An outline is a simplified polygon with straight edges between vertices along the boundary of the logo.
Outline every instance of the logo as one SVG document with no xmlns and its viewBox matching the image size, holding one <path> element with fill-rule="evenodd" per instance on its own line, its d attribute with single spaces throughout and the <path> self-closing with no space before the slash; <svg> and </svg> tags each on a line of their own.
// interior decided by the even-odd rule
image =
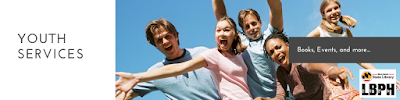
<svg viewBox="0 0 400 100">
<path fill-rule="evenodd" d="M 368 72 L 364 72 L 362 75 L 362 79 L 363 81 L 368 82 L 372 79 L 372 74 L 371 76 L 370 72 L 366 71 Z"/>
<path fill-rule="evenodd" d="M 396 98 L 396 76 L 395 78 L 396 70 L 360 70 L 360 76 L 361 78 L 359 82 L 360 83 L 359 88 L 361 89 L 360 93 L 360 97 L 363 98 Z"/>
</svg>

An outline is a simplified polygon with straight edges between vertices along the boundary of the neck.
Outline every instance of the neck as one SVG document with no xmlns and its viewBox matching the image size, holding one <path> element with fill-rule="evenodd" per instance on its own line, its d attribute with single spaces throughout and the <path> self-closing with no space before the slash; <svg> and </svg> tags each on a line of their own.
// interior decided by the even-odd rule
<svg viewBox="0 0 400 100">
<path fill-rule="evenodd" d="M 183 56 L 184 50 L 183 49 L 179 49 L 178 53 L 172 56 L 168 57 L 165 58 L 168 60 L 174 60 L 182 56 Z"/>
</svg>

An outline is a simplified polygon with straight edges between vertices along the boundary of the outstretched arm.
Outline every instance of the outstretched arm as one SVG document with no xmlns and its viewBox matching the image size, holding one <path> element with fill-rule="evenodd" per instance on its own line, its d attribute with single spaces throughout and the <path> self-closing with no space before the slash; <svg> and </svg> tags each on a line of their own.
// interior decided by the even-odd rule
<svg viewBox="0 0 400 100">
<path fill-rule="evenodd" d="M 334 85 L 337 85 L 338 83 L 332 80 L 340 80 L 343 86 L 342 86 L 344 89 L 349 86 L 347 74 L 345 73 L 349 74 L 349 75 L 352 80 L 354 79 L 351 71 L 348 69 L 344 67 L 336 67 L 336 65 L 329 63 L 309 63 L 308 71 L 311 73 L 323 73 L 327 75 L 331 80 L 331 83 Z"/>
<path fill-rule="evenodd" d="M 370 63 L 356 63 L 365 69 L 377 69 Z"/>
<path fill-rule="evenodd" d="M 121 72 L 117 72 L 116 75 L 120 77 L 117 81 L 116 84 L 116 91 L 118 90 L 122 91 L 122 93 L 120 92 L 115 95 L 117 96 L 121 94 L 125 96 L 137 83 L 142 82 L 169 77 L 174 76 L 180 75 L 185 73 L 202 67 L 206 65 L 207 63 L 203 56 L 199 56 L 193 59 L 182 63 L 170 64 L 160 68 L 151 71 L 140 73 L 134 74 Z"/>
<path fill-rule="evenodd" d="M 224 16 L 227 16 L 226 11 L 225 4 L 224 6 L 224 1 L 222 0 L 212 0 L 213 9 L 216 19 L 218 20 Z"/>
<path fill-rule="evenodd" d="M 280 0 L 267 0 L 268 3 L 270 8 L 270 23 L 272 26 L 280 31 L 284 30 L 283 29 L 283 24 L 282 9 L 282 5 Z"/>
</svg>

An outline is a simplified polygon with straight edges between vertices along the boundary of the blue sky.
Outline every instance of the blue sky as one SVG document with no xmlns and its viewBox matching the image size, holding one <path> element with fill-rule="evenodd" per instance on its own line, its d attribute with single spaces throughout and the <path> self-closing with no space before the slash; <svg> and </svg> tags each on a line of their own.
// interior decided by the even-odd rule
<svg viewBox="0 0 400 100">
<path fill-rule="evenodd" d="M 212 8 L 211 0 L 182 1 L 172 0 L 116 0 L 116 71 L 135 73 L 147 71 L 149 67 L 165 58 L 165 56 L 152 45 L 147 42 L 145 35 L 145 26 L 151 21 L 161 18 L 165 18 L 174 24 L 179 33 L 180 45 L 181 48 L 191 48 L 199 46 L 204 46 L 209 48 L 216 47 L 214 36 L 214 30 L 216 21 Z M 356 19 L 358 23 L 355 28 L 351 29 L 354 37 L 400 37 L 400 33 L 397 32 L 400 15 L 397 10 L 400 10 L 400 0 L 377 1 L 347 0 L 341 0 L 341 6 L 342 15 L 348 15 Z M 283 0 L 282 3 L 283 8 L 284 30 L 289 37 L 304 37 L 321 23 L 321 16 L 319 12 L 319 7 L 322 0 Z M 228 16 L 234 19 L 236 23 L 238 14 L 240 10 L 251 8 L 255 10 L 260 14 L 263 25 L 262 30 L 265 30 L 269 21 L 269 8 L 266 0 L 254 0 L 242 1 L 235 0 L 231 1 L 225 1 Z M 355 76 L 355 80 L 350 82 L 358 91 L 358 71 L 362 68 L 355 63 L 339 63 L 339 66 L 344 66 L 350 69 Z M 373 63 L 373 65 L 379 69 L 396 69 L 400 72 L 400 63 Z M 142 98 L 138 97 L 136 100 L 168 99 L 160 92 L 153 92 Z"/>
</svg>

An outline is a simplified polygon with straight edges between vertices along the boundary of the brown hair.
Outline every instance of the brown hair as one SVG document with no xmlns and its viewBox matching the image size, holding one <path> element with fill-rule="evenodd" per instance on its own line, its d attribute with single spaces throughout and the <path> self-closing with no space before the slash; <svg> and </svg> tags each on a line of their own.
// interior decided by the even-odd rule
<svg viewBox="0 0 400 100">
<path fill-rule="evenodd" d="M 227 16 L 224 16 L 218 20 L 218 22 L 223 21 L 227 21 L 234 29 L 235 34 L 236 38 L 234 39 L 232 43 L 231 50 L 233 51 L 234 55 L 239 54 L 245 51 L 247 47 L 248 46 L 244 46 L 241 42 L 241 40 L 237 29 L 236 24 L 233 20 L 234 19 L 232 19 Z"/>
<path fill-rule="evenodd" d="M 261 21 L 260 18 L 259 14 L 254 10 L 252 9 L 246 9 L 241 11 L 240 10 L 238 17 L 239 25 L 243 30 L 243 20 L 246 16 L 246 15 L 250 14 L 254 14 L 258 20 L 259 21 Z"/>
<path fill-rule="evenodd" d="M 331 23 L 327 22 L 326 19 L 322 18 L 322 21 L 320 27 L 324 29 L 330 31 L 328 32 L 332 32 L 332 31 L 340 29 L 340 25 L 338 25 Z M 340 22 L 341 22 L 345 25 L 349 27 L 355 27 L 355 26 L 357 23 L 355 19 L 349 16 L 341 16 L 340 18 Z M 328 4 L 332 2 L 334 2 L 338 4 L 340 9 L 341 6 L 338 0 L 323 0 L 320 7 L 320 12 L 321 14 L 325 14 L 324 11 Z"/>
<path fill-rule="evenodd" d="M 145 29 L 146 33 L 147 41 L 154 46 L 156 46 L 154 41 L 154 37 L 153 34 L 156 33 L 156 29 L 161 28 L 159 27 L 164 27 L 168 32 L 173 34 L 175 37 L 179 34 L 173 24 L 170 23 L 170 22 L 163 18 L 159 18 L 161 19 L 151 21 L 146 27 Z M 179 39 L 178 41 L 178 46 L 179 44 Z"/>
</svg>

